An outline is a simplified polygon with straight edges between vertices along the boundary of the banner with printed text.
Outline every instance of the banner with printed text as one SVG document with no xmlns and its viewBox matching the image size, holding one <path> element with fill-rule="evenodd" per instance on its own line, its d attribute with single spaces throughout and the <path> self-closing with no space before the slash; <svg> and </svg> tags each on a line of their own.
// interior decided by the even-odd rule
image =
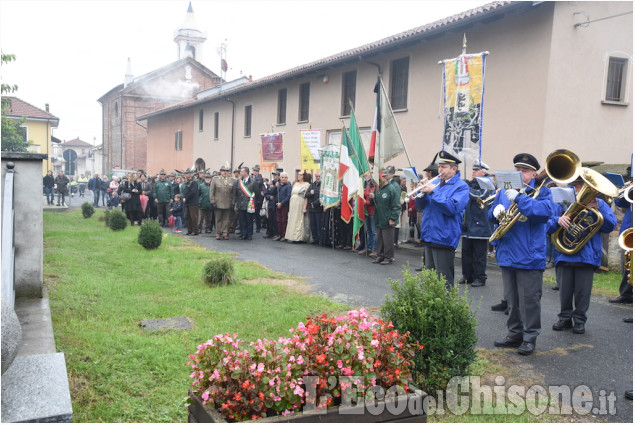
<svg viewBox="0 0 635 425">
<path fill-rule="evenodd" d="M 261 134 L 262 161 L 283 161 L 283 142 L 282 133 L 267 133 L 265 134 Z"/>
<path fill-rule="evenodd" d="M 470 163 L 481 159 L 483 111 L 485 64 L 486 52 L 475 54 L 468 54 L 464 52 L 456 58 L 443 60 L 444 119 L 443 150 L 450 153 L 465 162 Z"/>
<path fill-rule="evenodd" d="M 320 149 L 321 159 L 321 174 L 320 199 L 325 209 L 335 206 L 339 203 L 340 199 L 339 184 L 338 176 L 340 147 L 337 145 L 329 144 Z"/>
<path fill-rule="evenodd" d="M 301 169 L 310 172 L 320 169 L 320 154 L 319 150 L 320 148 L 321 130 L 300 130 L 300 141 L 301 165 Z"/>
</svg>

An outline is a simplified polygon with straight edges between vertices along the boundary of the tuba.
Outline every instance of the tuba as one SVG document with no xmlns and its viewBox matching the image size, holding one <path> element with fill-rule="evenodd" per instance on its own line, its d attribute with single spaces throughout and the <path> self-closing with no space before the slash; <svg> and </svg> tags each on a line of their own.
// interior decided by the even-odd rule
<svg viewBox="0 0 635 425">
<path fill-rule="evenodd" d="M 628 282 L 632 287 L 633 283 L 633 263 L 632 259 L 633 247 L 633 229 L 632 227 L 625 230 L 620 234 L 618 242 L 620 247 L 625 250 L 624 259 L 624 267 L 627 272 L 628 278 Z"/>
<path fill-rule="evenodd" d="M 567 208 L 564 215 L 570 217 L 571 223 L 568 229 L 560 228 L 552 234 L 551 239 L 556 249 L 565 254 L 571 255 L 579 252 L 582 248 L 600 229 L 604 221 L 602 214 L 595 208 L 586 207 L 586 204 L 592 200 L 600 193 L 613 197 L 618 196 L 618 190 L 609 180 L 596 171 L 582 166 L 580 161 L 576 154 L 565 149 L 560 149 L 551 153 L 546 161 L 546 172 L 556 184 L 568 184 L 581 177 L 585 184 L 576 196 L 576 201 Z"/>
</svg>

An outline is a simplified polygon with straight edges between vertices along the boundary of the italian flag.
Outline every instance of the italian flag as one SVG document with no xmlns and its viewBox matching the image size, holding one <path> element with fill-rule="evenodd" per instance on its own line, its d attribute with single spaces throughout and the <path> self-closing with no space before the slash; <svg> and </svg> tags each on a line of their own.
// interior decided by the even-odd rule
<svg viewBox="0 0 635 425">
<path fill-rule="evenodd" d="M 342 180 L 341 211 L 341 218 L 348 224 L 352 216 L 353 209 L 350 200 L 357 192 L 359 188 L 359 173 L 353 161 L 355 155 L 349 135 L 345 127 L 342 130 L 342 140 L 340 148 L 340 156 L 338 176 L 338 180 Z"/>
</svg>

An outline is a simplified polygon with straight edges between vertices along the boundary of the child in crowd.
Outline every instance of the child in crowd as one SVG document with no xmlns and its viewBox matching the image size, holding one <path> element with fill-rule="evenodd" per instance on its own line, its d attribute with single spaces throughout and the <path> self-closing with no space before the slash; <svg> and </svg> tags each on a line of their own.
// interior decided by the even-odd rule
<svg viewBox="0 0 635 425">
<path fill-rule="evenodd" d="M 184 206 L 181 200 L 182 196 L 178 193 L 174 198 L 174 202 L 170 210 L 172 214 L 175 218 L 175 228 L 174 233 L 181 233 L 182 223 L 182 219 L 184 212 Z"/>
</svg>

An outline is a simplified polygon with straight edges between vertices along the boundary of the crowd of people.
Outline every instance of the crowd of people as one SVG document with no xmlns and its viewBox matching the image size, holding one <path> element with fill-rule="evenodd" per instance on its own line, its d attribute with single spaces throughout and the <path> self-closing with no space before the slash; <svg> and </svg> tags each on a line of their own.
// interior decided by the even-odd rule
<svg viewBox="0 0 635 425">
<path fill-rule="evenodd" d="M 508 313 L 507 335 L 493 344 L 498 347 L 514 347 L 524 356 L 532 353 L 541 330 L 541 304 L 543 273 L 549 260 L 555 264 L 561 307 L 558 319 L 552 326 L 553 331 L 570 330 L 577 334 L 584 334 L 594 273 L 602 264 L 602 236 L 615 228 L 618 219 L 600 192 L 584 205 L 591 219 L 601 214 L 602 222 L 597 232 L 576 252 L 561 252 L 552 246 L 550 255 L 547 249 L 554 233 L 574 231 L 570 216 L 564 214 L 564 205 L 553 202 L 548 175 L 539 172 L 540 164 L 532 154 L 520 153 L 513 158 L 512 164 L 522 177 L 523 189 L 484 189 L 477 179 L 489 176 L 489 166 L 480 160 L 472 164 L 472 179 L 463 181 L 459 169 L 460 159 L 442 150 L 427 168 L 419 183 L 412 182 L 409 187 L 405 178 L 397 176 L 394 166 L 382 167 L 377 183 L 368 174 L 363 185 L 365 220 L 357 238 L 353 237 L 353 220 L 344 221 L 340 204 L 325 210 L 320 199 L 321 174 L 299 171 L 291 176 L 282 170 L 271 172 L 271 179 L 261 176 L 259 164 L 251 168 L 242 165 L 232 173 L 227 165 L 212 173 L 188 169 L 181 173 L 161 171 L 158 175 L 149 177 L 141 170 L 118 179 L 95 174 L 86 184 L 94 197 L 93 206 L 121 206 L 131 224 L 142 224 L 146 218 L 157 219 L 162 226 L 190 236 L 214 233 L 216 240 L 227 240 L 233 237 L 248 241 L 264 230 L 263 237 L 277 242 L 304 243 L 355 251 L 368 257 L 373 264 L 391 265 L 399 239 L 400 222 L 405 214 L 411 242 L 422 249 L 422 266 L 416 270 L 431 269 L 451 287 L 456 282 L 482 288 L 486 283 L 487 256 L 494 253 L 503 277 L 503 300 L 491 309 Z M 68 178 L 61 173 L 54 179 L 49 171 L 43 182 L 48 203 L 52 203 L 51 187 L 57 184 L 58 204 L 63 202 Z M 632 285 L 628 285 L 628 271 L 624 268 L 619 298 L 611 299 L 611 303 L 632 303 Z M 615 205 L 626 210 L 620 232 L 632 227 L 632 202 L 618 196 Z M 517 221 L 491 242 L 492 234 L 513 210 Z M 454 259 L 460 242 L 461 246 L 461 277 L 455 280 Z M 578 193 L 586 183 L 579 175 L 571 184 Z"/>
</svg>

